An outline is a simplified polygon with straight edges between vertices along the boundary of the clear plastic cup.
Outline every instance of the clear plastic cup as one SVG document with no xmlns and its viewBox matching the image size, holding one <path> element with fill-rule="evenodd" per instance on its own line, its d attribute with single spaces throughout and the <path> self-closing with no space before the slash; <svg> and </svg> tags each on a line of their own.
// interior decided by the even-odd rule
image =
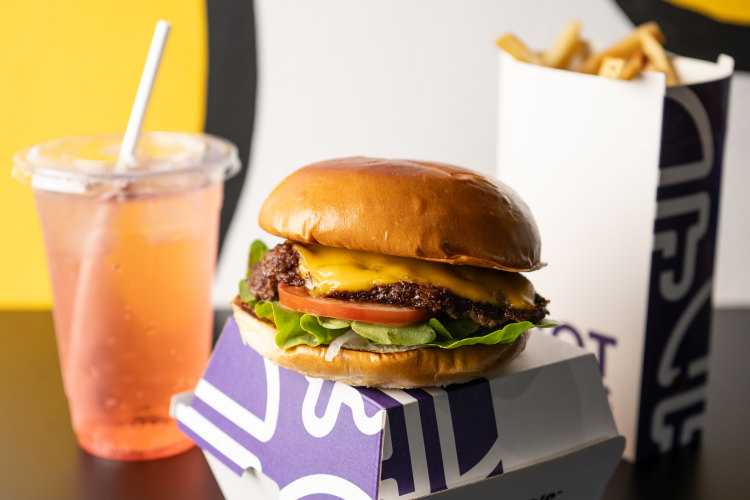
<svg viewBox="0 0 750 500">
<path fill-rule="evenodd" d="M 136 163 L 125 169 L 117 165 L 122 134 L 110 134 L 65 138 L 43 143 L 15 154 L 14 176 L 31 185 L 42 228 L 54 299 L 53 312 L 60 364 L 74 431 L 81 447 L 95 456 L 121 460 L 145 460 L 178 454 L 193 445 L 179 430 L 168 414 L 171 395 L 194 388 L 205 366 L 210 350 L 213 317 L 210 294 L 216 259 L 218 228 L 224 180 L 238 171 L 240 165 L 236 147 L 228 141 L 204 134 L 155 132 L 142 134 L 136 154 Z"/>
</svg>

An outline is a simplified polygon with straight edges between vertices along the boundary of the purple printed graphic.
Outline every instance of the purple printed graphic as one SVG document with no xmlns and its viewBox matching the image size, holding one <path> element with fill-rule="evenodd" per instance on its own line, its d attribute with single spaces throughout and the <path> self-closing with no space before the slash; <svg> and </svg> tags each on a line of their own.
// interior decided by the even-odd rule
<svg viewBox="0 0 750 500">
<path fill-rule="evenodd" d="M 191 438 L 238 474 L 251 467 L 261 471 L 276 482 L 283 497 L 376 498 L 380 496 L 412 498 L 502 473 L 502 462 L 499 456 L 499 438 L 489 383 L 483 379 L 460 386 L 414 390 L 384 390 L 360 388 L 304 376 L 274 365 L 243 344 L 236 323 L 230 317 L 220 338 L 206 372 L 196 388 L 191 406 L 178 414 L 179 425 Z"/>
<path fill-rule="evenodd" d="M 494 413 L 492 406 L 492 398 L 488 382 L 484 379 L 479 379 L 463 385 L 460 391 L 457 390 L 459 386 L 449 386 L 447 390 L 449 395 L 452 420 L 456 422 L 467 424 L 454 427 L 459 467 L 460 474 L 464 474 L 485 457 L 498 437 Z"/>
<path fill-rule="evenodd" d="M 398 407 L 390 412 L 388 421 L 390 438 L 390 453 L 386 452 L 383 460 L 381 480 L 392 480 L 396 482 L 398 495 L 400 496 L 415 492 L 415 488 L 414 479 L 412 471 L 412 460 L 410 455 L 407 428 L 404 413 L 404 407 Z"/>
<path fill-rule="evenodd" d="M 417 399 L 423 429 L 425 449 L 430 487 L 431 492 L 440 491 L 447 488 L 445 479 L 441 445 L 436 413 L 435 406 L 431 396 L 427 392 L 417 389 L 405 391 Z"/>
<path fill-rule="evenodd" d="M 354 498 L 373 498 L 377 495 L 383 422 L 379 406 L 360 396 L 356 389 L 346 386 L 332 390 L 333 383 L 313 378 L 308 384 L 305 378 L 293 372 L 276 367 L 242 343 L 236 324 L 229 320 L 203 378 L 196 388 L 191 408 L 221 431 L 212 436 L 229 439 L 208 439 L 181 421 L 180 426 L 190 436 L 212 444 L 217 457 L 239 474 L 248 466 L 259 468 L 276 482 L 281 490 L 289 486 L 308 494 L 325 493 Z M 230 457 L 217 448 L 216 441 L 229 441 Z M 245 463 L 237 463 L 239 457 L 245 457 Z M 310 478 L 307 485 L 304 478 Z"/>
</svg>

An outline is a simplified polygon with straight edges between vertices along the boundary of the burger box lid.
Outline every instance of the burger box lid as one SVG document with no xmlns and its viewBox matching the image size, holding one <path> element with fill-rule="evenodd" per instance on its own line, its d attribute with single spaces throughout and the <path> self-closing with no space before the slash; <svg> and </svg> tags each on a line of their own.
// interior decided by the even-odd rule
<svg viewBox="0 0 750 500">
<path fill-rule="evenodd" d="M 714 62 L 675 56 L 673 63 L 684 84 L 666 87 L 664 74 L 645 71 L 631 82 L 522 63 L 502 51 L 499 55 L 497 173 L 531 206 L 544 241 L 544 260 L 556 263 L 534 273 L 533 282 L 541 294 L 553 299 L 552 315 L 564 324 L 547 332 L 587 348 L 597 354 L 618 428 L 627 440 L 625 458 L 635 460 L 690 442 L 699 434 L 705 406 L 712 286 L 724 143 L 733 59 L 723 54 Z"/>
<path fill-rule="evenodd" d="M 580 492 L 574 498 L 598 498 L 620 459 L 625 440 L 617 432 L 595 358 L 585 350 L 548 335 L 532 334 L 524 352 L 495 376 L 449 387 L 402 390 L 355 387 L 305 376 L 272 364 L 243 343 L 236 324 L 233 318 L 228 319 L 207 368 L 193 392 L 174 396 L 172 412 L 180 428 L 204 450 L 226 498 L 246 498 L 264 491 L 283 498 L 298 498 L 316 493 L 348 498 L 415 498 L 489 479 L 495 484 L 530 497 L 567 490 Z"/>
<path fill-rule="evenodd" d="M 466 485 L 430 494 L 431 499 L 440 500 L 497 498 L 527 500 L 549 500 L 567 498 L 580 500 L 599 499 L 613 470 L 611 456 L 621 453 L 623 446 L 623 437 L 615 437 L 593 444 L 587 445 L 557 457 L 553 457 L 532 465 Z M 276 483 L 263 473 L 251 468 L 238 475 L 209 452 L 203 451 L 206 459 L 225 497 L 229 500 L 280 498 L 280 492 Z M 307 491 L 294 493 L 287 489 L 288 497 L 297 498 L 302 495 L 308 495 Z M 409 498 L 409 493 L 401 498 Z"/>
</svg>

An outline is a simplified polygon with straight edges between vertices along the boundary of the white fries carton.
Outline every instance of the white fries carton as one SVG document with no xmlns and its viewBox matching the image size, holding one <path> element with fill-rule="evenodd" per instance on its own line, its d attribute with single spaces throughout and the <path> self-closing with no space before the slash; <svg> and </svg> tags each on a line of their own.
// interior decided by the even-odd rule
<svg viewBox="0 0 750 500">
<path fill-rule="evenodd" d="M 666 88 L 663 73 L 643 72 L 630 82 L 521 63 L 500 51 L 497 177 L 515 188 L 532 209 L 543 237 L 542 257 L 550 265 L 534 274 L 534 283 L 541 294 L 551 299 L 550 312 L 562 325 L 547 332 L 591 349 L 597 356 L 619 430 L 627 439 L 625 457 L 634 460 L 693 441 L 700 433 L 704 410 L 713 274 L 723 150 L 733 59 L 722 54 L 716 63 L 676 57 L 675 70 L 686 84 Z"/>
</svg>

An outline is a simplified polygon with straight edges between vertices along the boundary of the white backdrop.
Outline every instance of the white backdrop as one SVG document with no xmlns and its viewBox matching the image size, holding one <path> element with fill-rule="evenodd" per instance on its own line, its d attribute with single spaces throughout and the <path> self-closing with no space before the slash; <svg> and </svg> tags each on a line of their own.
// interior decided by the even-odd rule
<svg viewBox="0 0 750 500">
<path fill-rule="evenodd" d="M 458 164 L 489 174 L 494 173 L 496 156 L 497 50 L 493 42 L 498 35 L 512 29 L 533 48 L 549 46 L 560 28 L 572 17 L 582 20 L 584 37 L 607 44 L 628 32 L 633 27 L 614 2 L 605 0 L 533 1 L 489 0 L 255 0 L 256 11 L 259 79 L 256 124 L 246 185 L 218 265 L 214 304 L 225 307 L 236 293 L 238 280 L 245 273 L 247 250 L 252 239 L 262 238 L 269 244 L 279 241 L 257 227 L 257 211 L 270 190 L 291 171 L 310 162 L 339 156 L 362 155 L 426 159 Z M 733 81 L 727 153 L 725 159 L 715 302 L 723 306 L 750 306 L 750 270 L 746 256 L 750 254 L 750 230 L 744 218 L 750 211 L 750 198 L 744 193 L 750 185 L 750 142 L 750 77 L 743 73 Z"/>
</svg>

